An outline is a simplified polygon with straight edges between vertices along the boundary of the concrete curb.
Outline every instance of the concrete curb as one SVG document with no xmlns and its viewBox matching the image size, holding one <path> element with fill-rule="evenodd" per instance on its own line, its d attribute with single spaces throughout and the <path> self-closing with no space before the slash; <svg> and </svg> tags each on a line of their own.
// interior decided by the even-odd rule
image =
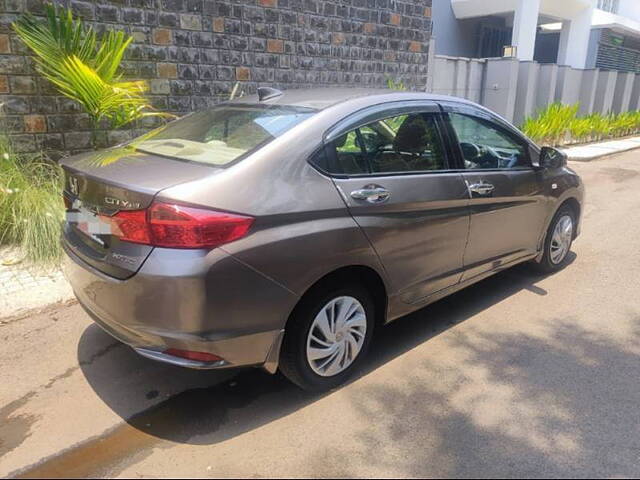
<svg viewBox="0 0 640 480">
<path fill-rule="evenodd" d="M 61 308 L 66 308 L 78 304 L 78 300 L 74 299 L 60 300 L 45 304 L 41 306 L 24 309 L 4 317 L 0 317 L 0 327 L 19 321 L 34 315 L 53 312 Z"/>
<path fill-rule="evenodd" d="M 45 267 L 31 264 L 25 261 L 14 262 L 16 258 L 21 259 L 22 255 L 17 247 L 3 246 L 0 249 L 0 318 L 5 318 L 17 315 L 61 301 L 66 301 L 74 298 L 72 289 L 64 277 L 59 267 Z"/>
<path fill-rule="evenodd" d="M 569 161 L 582 162 L 587 162 L 608 157 L 609 156 L 633 150 L 640 148 L 640 137 L 628 137 L 622 139 L 578 146 L 560 149 L 567 154 Z"/>
</svg>

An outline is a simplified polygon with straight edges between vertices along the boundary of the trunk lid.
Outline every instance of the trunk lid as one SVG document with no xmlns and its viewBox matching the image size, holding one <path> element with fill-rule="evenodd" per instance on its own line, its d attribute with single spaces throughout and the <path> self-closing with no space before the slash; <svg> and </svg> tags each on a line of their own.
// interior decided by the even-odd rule
<svg viewBox="0 0 640 480">
<path fill-rule="evenodd" d="M 110 216 L 122 210 L 140 210 L 149 207 L 157 193 L 166 188 L 216 174 L 218 170 L 209 166 L 137 152 L 130 148 L 117 148 L 73 157 L 60 161 L 64 171 L 64 194 L 67 211 L 63 237 L 64 247 L 100 272 L 119 279 L 129 278 L 138 271 L 154 247 L 121 241 L 112 233 L 110 224 L 101 220 L 100 215 Z"/>
</svg>

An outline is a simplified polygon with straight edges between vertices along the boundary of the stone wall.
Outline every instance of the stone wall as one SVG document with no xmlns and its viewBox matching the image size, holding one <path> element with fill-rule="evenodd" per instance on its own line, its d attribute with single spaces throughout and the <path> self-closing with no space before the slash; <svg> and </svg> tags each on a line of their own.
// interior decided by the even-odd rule
<svg viewBox="0 0 640 480">
<path fill-rule="evenodd" d="M 180 115 L 226 99 L 237 81 L 242 92 L 253 93 L 259 85 L 279 88 L 304 88 L 335 85 L 382 87 L 390 79 L 403 81 L 407 88 L 425 90 L 429 42 L 431 31 L 431 0 L 133 0 L 87 1 L 57 1 L 70 7 L 98 30 L 123 28 L 135 38 L 123 64 L 127 77 L 149 80 L 151 101 L 156 108 Z M 0 0 L 0 101 L 3 111 L 0 127 L 11 135 L 15 147 L 21 151 L 47 151 L 54 158 L 90 147 L 89 120 L 74 102 L 59 95 L 34 71 L 32 59 L 9 26 L 23 12 L 42 13 L 42 0 Z M 104 145 L 118 143 L 154 125 L 146 123 L 129 130 L 99 131 L 99 141 Z"/>
</svg>

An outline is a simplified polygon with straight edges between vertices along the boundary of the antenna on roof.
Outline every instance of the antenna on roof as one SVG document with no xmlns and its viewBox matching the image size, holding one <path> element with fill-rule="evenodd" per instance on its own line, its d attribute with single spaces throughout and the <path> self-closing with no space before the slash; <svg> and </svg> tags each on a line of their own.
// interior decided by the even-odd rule
<svg viewBox="0 0 640 480">
<path fill-rule="evenodd" d="M 260 87 L 256 90 L 259 98 L 259 101 L 263 101 L 268 100 L 280 96 L 284 93 L 277 89 L 269 87 Z"/>
</svg>

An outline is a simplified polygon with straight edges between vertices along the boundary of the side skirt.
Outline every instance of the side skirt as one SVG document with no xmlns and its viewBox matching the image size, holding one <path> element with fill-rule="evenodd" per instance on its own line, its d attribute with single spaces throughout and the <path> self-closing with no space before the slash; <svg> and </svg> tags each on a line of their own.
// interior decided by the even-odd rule
<svg viewBox="0 0 640 480">
<path fill-rule="evenodd" d="M 422 308 L 452 294 L 489 277 L 495 274 L 510 268 L 518 264 L 523 263 L 538 257 L 539 253 L 535 253 L 524 256 L 502 265 L 493 270 L 487 271 L 459 283 L 446 288 L 435 293 L 416 302 L 409 304 L 402 301 L 399 295 L 389 299 L 389 309 L 386 324 Z"/>
</svg>

